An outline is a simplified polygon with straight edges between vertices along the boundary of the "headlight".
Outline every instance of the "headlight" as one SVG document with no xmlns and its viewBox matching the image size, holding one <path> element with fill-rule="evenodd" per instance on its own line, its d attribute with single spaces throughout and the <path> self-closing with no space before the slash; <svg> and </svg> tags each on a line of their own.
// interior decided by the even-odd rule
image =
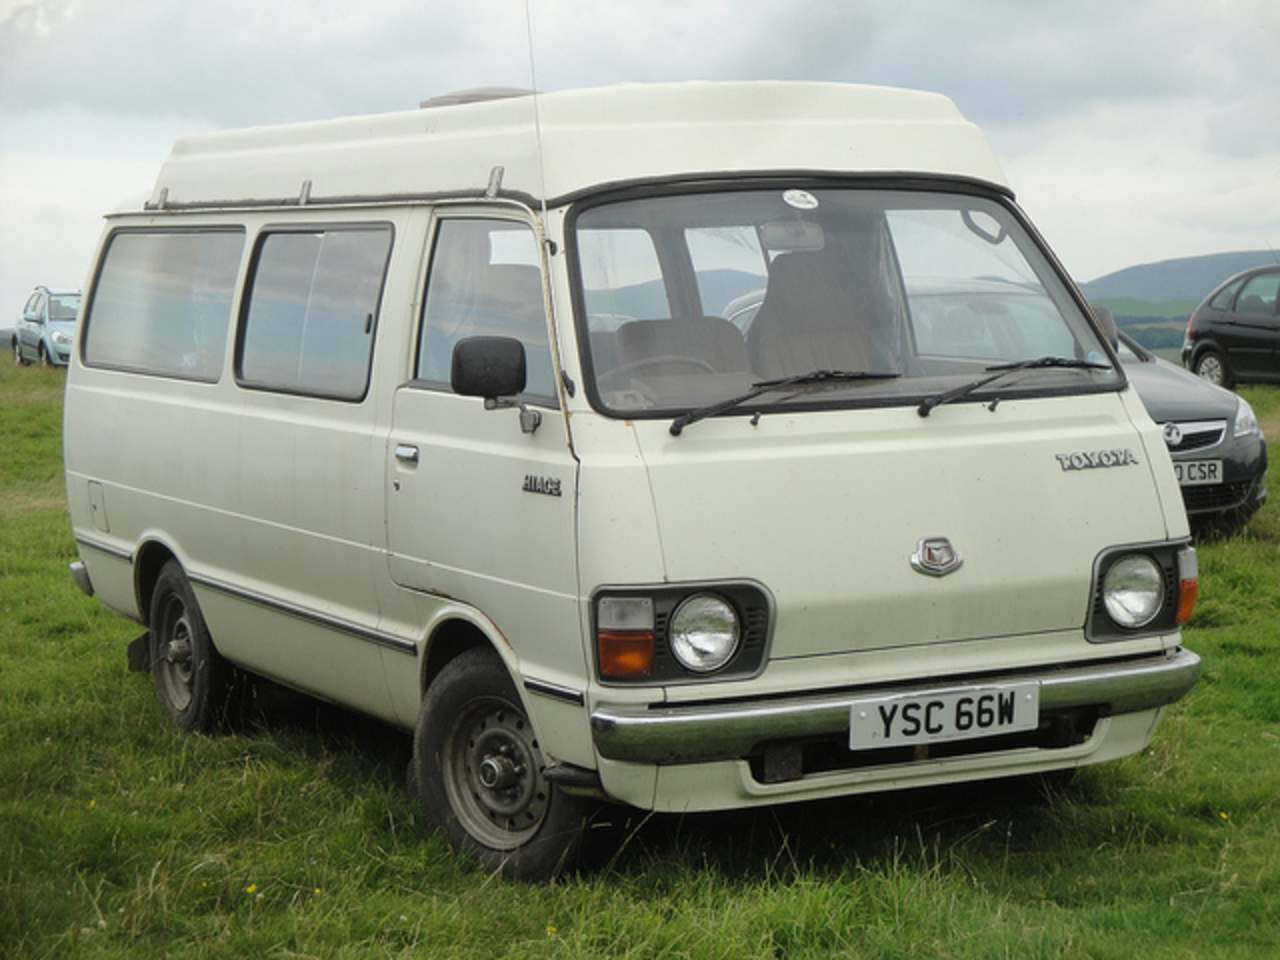
<svg viewBox="0 0 1280 960">
<path fill-rule="evenodd" d="M 1249 403 L 1242 398 L 1237 397 L 1237 410 L 1233 437 L 1238 437 L 1261 432 L 1254 413 Z"/>
<path fill-rule="evenodd" d="M 1136 629 L 1148 625 L 1161 611 L 1164 601 L 1164 576 L 1161 568 L 1152 558 L 1141 554 L 1133 554 L 1119 559 L 1108 568 L 1103 581 L 1103 599 L 1107 613 L 1116 624 L 1126 629 Z"/>
<path fill-rule="evenodd" d="M 698 673 L 709 673 L 722 667 L 731 659 L 737 649 L 740 635 L 740 626 L 734 608 L 722 598 L 709 594 L 695 594 L 681 603 L 673 613 L 670 625 L 670 642 L 673 653 L 685 668 Z"/>
<path fill-rule="evenodd" d="M 55 332 L 52 336 L 53 341 L 58 344 L 65 346 L 70 345 L 72 341 L 72 337 L 62 332 Z"/>
</svg>

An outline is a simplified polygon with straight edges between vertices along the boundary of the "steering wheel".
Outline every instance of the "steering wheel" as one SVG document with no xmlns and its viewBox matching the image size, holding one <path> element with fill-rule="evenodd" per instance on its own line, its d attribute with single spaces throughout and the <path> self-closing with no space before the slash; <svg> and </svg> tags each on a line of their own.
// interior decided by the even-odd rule
<svg viewBox="0 0 1280 960">
<path fill-rule="evenodd" d="M 656 355 L 630 361 L 613 368 L 600 375 L 599 384 L 603 389 L 608 384 L 625 376 L 641 370 L 672 364 L 691 368 L 704 373 L 716 373 L 715 368 L 708 362 L 699 358 L 681 355 Z"/>
</svg>

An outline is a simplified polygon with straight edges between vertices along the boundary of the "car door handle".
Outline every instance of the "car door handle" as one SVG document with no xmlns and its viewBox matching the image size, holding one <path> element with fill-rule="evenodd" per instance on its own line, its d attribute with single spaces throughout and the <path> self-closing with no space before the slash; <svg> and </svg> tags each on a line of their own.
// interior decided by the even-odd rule
<svg viewBox="0 0 1280 960">
<path fill-rule="evenodd" d="M 419 451 L 418 447 L 414 445 L 401 443 L 395 446 L 395 457 L 403 463 L 415 465 L 419 463 Z"/>
</svg>

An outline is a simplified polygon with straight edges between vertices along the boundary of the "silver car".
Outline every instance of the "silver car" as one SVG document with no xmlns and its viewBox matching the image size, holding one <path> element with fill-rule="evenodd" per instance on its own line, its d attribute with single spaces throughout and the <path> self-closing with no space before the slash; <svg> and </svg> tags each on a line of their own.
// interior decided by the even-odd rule
<svg viewBox="0 0 1280 960">
<path fill-rule="evenodd" d="M 20 365 L 38 363 L 42 366 L 67 366 L 74 337 L 75 323 L 81 300 L 81 292 L 54 290 L 39 285 L 29 298 L 10 338 L 14 363 Z"/>
</svg>

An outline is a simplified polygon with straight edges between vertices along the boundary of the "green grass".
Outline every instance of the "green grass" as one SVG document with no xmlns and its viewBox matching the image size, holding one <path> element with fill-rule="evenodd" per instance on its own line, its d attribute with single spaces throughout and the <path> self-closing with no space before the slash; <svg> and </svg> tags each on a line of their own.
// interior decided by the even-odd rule
<svg viewBox="0 0 1280 960">
<path fill-rule="evenodd" d="M 1152 746 L 1140 756 L 1084 771 L 1067 788 L 1042 794 L 1028 784 L 991 784 L 720 815 L 642 818 L 619 855 L 600 875 L 535 886 L 502 881 L 453 856 L 439 839 L 425 832 L 402 783 L 410 747 L 407 736 L 343 711 L 280 692 L 264 692 L 265 724 L 226 736 L 180 735 L 165 719 L 146 678 L 126 672 L 124 646 L 140 631 L 76 591 L 65 571 L 75 554 L 61 493 L 59 427 L 62 373 L 5 366 L 0 378 L 0 958 L 281 957 L 990 958 L 1275 957 L 1280 949 L 1280 509 L 1268 505 L 1241 536 L 1200 546 L 1201 600 L 1186 642 L 1204 658 L 1204 677 L 1187 699 L 1170 710 Z M 1269 434 L 1280 438 L 1280 391 L 1258 387 L 1245 391 Z"/>
</svg>

